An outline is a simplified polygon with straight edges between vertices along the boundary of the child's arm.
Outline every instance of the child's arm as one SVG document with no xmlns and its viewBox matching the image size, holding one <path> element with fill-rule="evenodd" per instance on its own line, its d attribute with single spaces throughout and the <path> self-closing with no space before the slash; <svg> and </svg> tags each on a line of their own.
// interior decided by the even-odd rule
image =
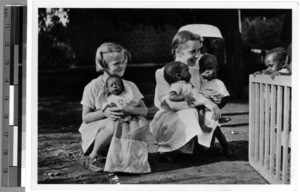
<svg viewBox="0 0 300 192">
<path fill-rule="evenodd" d="M 222 98 L 221 103 L 217 104 L 220 109 L 221 109 L 228 103 L 230 96 L 226 96 Z"/>
<path fill-rule="evenodd" d="M 183 101 L 185 100 L 185 96 L 181 94 L 177 94 L 175 91 L 171 91 L 169 94 L 169 100 L 174 102 L 178 102 Z"/>
</svg>

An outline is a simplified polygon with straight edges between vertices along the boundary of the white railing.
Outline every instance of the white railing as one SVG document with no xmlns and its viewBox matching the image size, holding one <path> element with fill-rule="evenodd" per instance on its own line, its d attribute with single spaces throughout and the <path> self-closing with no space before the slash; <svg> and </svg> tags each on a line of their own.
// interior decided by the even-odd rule
<svg viewBox="0 0 300 192">
<path fill-rule="evenodd" d="M 250 75 L 249 82 L 249 111 L 250 109 L 249 118 L 249 163 L 269 182 L 271 183 L 290 184 L 290 177 L 291 135 L 291 76 L 277 76 L 273 79 L 268 75 L 255 75 L 257 76 Z"/>
</svg>

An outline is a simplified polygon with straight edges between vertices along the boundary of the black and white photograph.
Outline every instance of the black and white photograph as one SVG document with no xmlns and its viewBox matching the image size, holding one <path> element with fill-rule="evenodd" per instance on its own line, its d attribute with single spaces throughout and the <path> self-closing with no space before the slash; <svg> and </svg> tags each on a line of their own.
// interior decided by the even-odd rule
<svg viewBox="0 0 300 192">
<path fill-rule="evenodd" d="M 298 47 L 298 37 L 295 39 L 295 14 L 298 10 L 298 4 L 293 3 L 278 7 L 270 2 L 262 4 L 255 2 L 247 6 L 235 3 L 211 3 L 207 5 L 195 2 L 177 4 L 172 6 L 172 2 L 133 6 L 133 2 L 102 4 L 98 2 L 96 6 L 75 6 L 71 3 L 66 4 L 42 3 L 33 2 L 32 36 L 33 48 L 31 53 L 33 77 L 31 81 L 33 102 L 31 135 L 32 147 L 32 186 L 62 186 L 66 184 L 87 184 L 120 185 L 135 184 L 139 186 L 146 184 L 164 186 L 176 184 L 181 189 L 192 184 L 194 190 L 203 190 L 202 185 L 221 186 L 225 184 L 231 186 L 246 185 L 267 187 L 276 184 L 287 187 L 294 183 L 293 176 L 294 154 L 292 137 L 294 129 L 292 127 L 293 104 L 292 95 L 292 65 L 295 51 Z"/>
</svg>

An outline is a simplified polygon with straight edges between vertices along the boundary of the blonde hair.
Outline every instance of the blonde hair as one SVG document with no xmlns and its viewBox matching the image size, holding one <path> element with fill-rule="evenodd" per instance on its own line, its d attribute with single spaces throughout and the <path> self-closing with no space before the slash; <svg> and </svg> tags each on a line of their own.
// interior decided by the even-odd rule
<svg viewBox="0 0 300 192">
<path fill-rule="evenodd" d="M 171 53 L 172 53 L 175 59 L 176 55 L 176 51 L 180 46 L 181 45 L 186 42 L 190 40 L 193 41 L 199 41 L 201 44 L 203 41 L 203 37 L 199 35 L 193 33 L 189 31 L 185 31 L 185 30 L 177 33 L 174 37 L 172 41 L 172 49 Z"/>
<path fill-rule="evenodd" d="M 101 44 L 97 49 L 95 59 L 96 67 L 96 71 L 99 72 L 106 71 L 108 67 L 107 62 L 107 57 L 104 57 L 104 54 L 110 54 L 115 53 L 117 52 L 123 54 L 126 61 L 126 62 L 130 61 L 131 57 L 131 53 L 120 45 L 113 42 L 108 42 Z M 108 55 L 110 56 L 112 55 Z"/>
</svg>

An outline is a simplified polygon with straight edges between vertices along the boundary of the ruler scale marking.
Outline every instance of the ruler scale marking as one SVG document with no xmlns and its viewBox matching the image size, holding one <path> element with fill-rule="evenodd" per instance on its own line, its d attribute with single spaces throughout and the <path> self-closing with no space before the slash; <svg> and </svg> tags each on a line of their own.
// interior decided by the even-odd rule
<svg viewBox="0 0 300 192">
<path fill-rule="evenodd" d="M 4 98 L 2 102 L 3 104 L 2 127 L 2 152 L 1 157 L 2 155 L 1 180 L 1 186 L 6 187 L 10 186 L 9 185 L 9 149 L 8 151 L 9 143 L 9 136 L 10 138 L 9 131 L 9 99 L 10 75 L 10 67 L 11 65 L 10 57 L 11 29 L 11 7 L 5 5 L 4 10 L 4 35 L 3 60 L 4 60 L 3 73 L 2 78 L 3 76 L 3 98 Z"/>
<path fill-rule="evenodd" d="M 25 154 L 25 138 L 23 133 L 25 130 L 25 108 L 26 88 L 22 86 L 26 84 L 26 71 L 23 65 L 26 63 L 26 46 L 27 10 L 25 6 L 11 5 L 4 5 L 4 24 L 3 33 L 4 37 L 3 52 L 3 96 L 2 105 L 3 109 L 2 122 L 2 152 L 1 157 L 2 161 L 1 168 L 1 187 L 25 187 L 24 177 L 25 159 L 23 154 Z"/>
</svg>

